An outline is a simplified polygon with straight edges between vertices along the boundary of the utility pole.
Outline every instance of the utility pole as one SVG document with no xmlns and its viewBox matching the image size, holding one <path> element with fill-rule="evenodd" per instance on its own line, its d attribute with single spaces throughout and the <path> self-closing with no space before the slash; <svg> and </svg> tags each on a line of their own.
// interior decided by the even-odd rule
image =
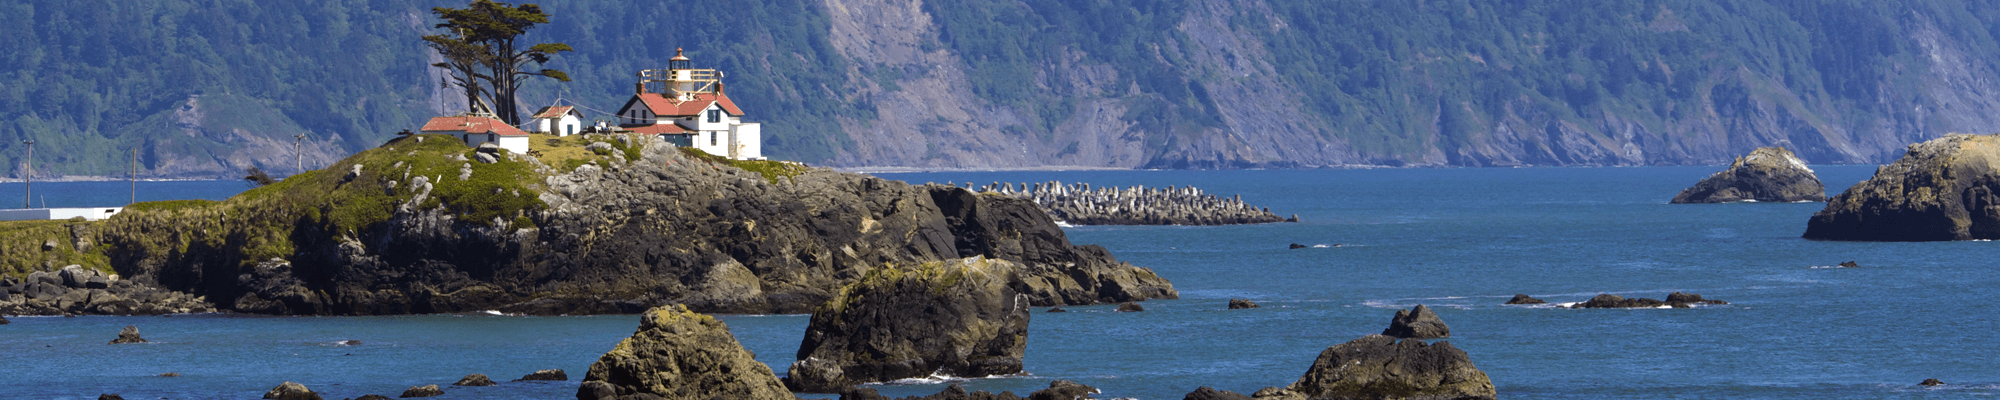
<svg viewBox="0 0 2000 400">
<path fill-rule="evenodd" d="M 24 140 L 23 142 L 27 147 L 27 156 L 24 165 L 26 172 L 24 175 L 24 209 L 33 209 L 31 188 L 32 182 L 32 150 L 35 140 Z"/>
<path fill-rule="evenodd" d="M 136 203 L 136 163 L 138 155 L 138 150 L 135 146 L 132 151 L 132 155 L 131 162 L 128 167 L 128 178 L 131 184 L 131 201 L 127 204 Z"/>
<path fill-rule="evenodd" d="M 302 141 L 305 136 L 303 133 L 295 135 L 295 154 L 296 158 L 295 163 L 295 174 L 302 174 L 304 172 L 302 161 Z"/>
</svg>

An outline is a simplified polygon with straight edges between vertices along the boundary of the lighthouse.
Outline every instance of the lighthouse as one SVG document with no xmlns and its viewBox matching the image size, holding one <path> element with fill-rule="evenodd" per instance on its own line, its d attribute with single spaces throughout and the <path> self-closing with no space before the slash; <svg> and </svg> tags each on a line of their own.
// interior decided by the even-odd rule
<svg viewBox="0 0 2000 400">
<path fill-rule="evenodd" d="M 743 121 L 744 112 L 725 94 L 722 71 L 694 68 L 694 62 L 678 47 L 675 56 L 668 60 L 666 69 L 650 69 L 638 71 L 634 96 L 617 112 L 621 128 L 636 133 L 658 135 L 676 145 L 695 148 L 710 154 L 741 160 L 763 160 L 761 153 L 761 124 Z"/>
</svg>

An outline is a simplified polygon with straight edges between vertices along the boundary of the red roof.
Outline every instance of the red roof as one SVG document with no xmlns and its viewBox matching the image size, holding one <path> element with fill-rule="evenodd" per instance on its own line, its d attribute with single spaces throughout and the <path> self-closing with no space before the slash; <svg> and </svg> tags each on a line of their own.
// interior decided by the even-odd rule
<svg viewBox="0 0 2000 400">
<path fill-rule="evenodd" d="M 742 111 L 724 93 L 697 93 L 691 101 L 679 102 L 665 97 L 658 93 L 643 93 L 636 96 L 639 101 L 644 103 L 651 112 L 658 116 L 665 117 L 696 116 L 713 104 L 719 103 L 722 109 L 732 115 L 743 115 Z"/>
<path fill-rule="evenodd" d="M 623 128 L 635 133 L 656 135 L 663 134 L 688 134 L 690 131 L 674 123 L 669 123 L 665 124 L 643 125 L 623 126 Z"/>
<path fill-rule="evenodd" d="M 530 118 L 542 118 L 546 119 L 559 118 L 564 115 L 574 112 L 574 106 L 553 106 L 549 107 L 544 107 Z"/>
<path fill-rule="evenodd" d="M 528 136 L 528 133 L 496 119 L 476 116 L 448 116 L 446 117 L 434 117 L 425 124 L 420 131 L 427 132 L 460 132 L 478 134 L 490 133 L 502 136 Z"/>
</svg>

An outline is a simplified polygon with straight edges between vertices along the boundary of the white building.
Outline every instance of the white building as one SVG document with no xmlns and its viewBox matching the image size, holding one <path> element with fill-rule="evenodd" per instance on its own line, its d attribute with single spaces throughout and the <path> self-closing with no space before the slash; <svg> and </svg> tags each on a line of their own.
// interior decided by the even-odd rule
<svg viewBox="0 0 2000 400">
<path fill-rule="evenodd" d="M 532 116 L 533 120 L 529 126 L 529 132 L 538 133 L 551 133 L 557 136 L 568 136 L 582 131 L 584 126 L 580 112 L 576 110 L 574 106 L 553 106 L 541 108 Z"/>
<path fill-rule="evenodd" d="M 698 149 L 710 154 L 741 160 L 761 160 L 761 124 L 743 122 L 744 113 L 724 93 L 721 72 L 711 69 L 692 69 L 690 60 L 677 49 L 677 55 L 670 60 L 668 70 L 642 70 L 635 94 L 618 112 L 622 128 L 638 133 L 660 135 L 675 144 Z"/>
<path fill-rule="evenodd" d="M 421 130 L 424 134 L 446 134 L 460 137 L 469 146 L 476 147 L 484 143 L 494 143 L 500 147 L 516 154 L 525 154 L 530 150 L 528 133 L 497 119 L 482 115 L 435 117 L 428 121 Z"/>
<path fill-rule="evenodd" d="M 122 211 L 122 207 L 92 207 L 90 208 L 56 208 L 0 210 L 0 221 L 39 220 L 65 220 L 80 217 L 86 220 L 95 221 L 105 219 L 115 215 Z"/>
</svg>

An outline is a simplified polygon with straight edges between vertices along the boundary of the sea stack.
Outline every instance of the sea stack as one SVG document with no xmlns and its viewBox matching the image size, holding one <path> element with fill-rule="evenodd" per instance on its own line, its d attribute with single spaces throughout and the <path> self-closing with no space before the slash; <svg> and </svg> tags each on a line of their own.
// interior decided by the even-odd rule
<svg viewBox="0 0 2000 400">
<path fill-rule="evenodd" d="M 2000 135 L 1951 134 L 1941 138 L 1911 145 L 1903 157 L 1891 164 L 1879 167 L 1872 178 L 1851 187 L 1828 202 L 1825 208 L 1812 216 L 1803 237 L 1809 239 L 1865 241 L 1938 241 L 2000 238 L 2000 194 Z"/>
<path fill-rule="evenodd" d="M 953 376 L 970 377 L 1020 373 L 1030 318 L 1028 297 L 1012 289 L 1022 271 L 1019 263 L 977 257 L 922 264 L 909 268 L 879 267 L 845 288 L 813 314 L 794 364 L 790 365 L 787 384 L 796 392 L 835 393 L 858 384 L 928 376 L 935 373 Z"/>
<path fill-rule="evenodd" d="M 136 326 L 128 326 L 122 329 L 117 338 L 107 344 L 147 343 L 147 340 L 141 337 Z"/>
<path fill-rule="evenodd" d="M 673 398 L 768 400 L 794 400 L 768 366 L 757 361 L 733 336 L 724 323 L 709 316 L 691 312 L 683 304 L 654 308 L 643 314 L 639 330 L 591 365 L 577 395 L 579 400 L 596 400 L 643 394 Z"/>
<path fill-rule="evenodd" d="M 1381 335 L 1371 335 L 1326 349 L 1300 379 L 1285 389 L 1260 391 L 1258 398 L 1269 397 L 1266 392 L 1289 391 L 1303 399 L 1495 399 L 1496 391 L 1488 376 L 1474 366 L 1466 353 L 1447 342 L 1427 344 L 1420 340 L 1403 340 Z"/>
<path fill-rule="evenodd" d="M 1765 147 L 1756 149 L 1746 156 L 1737 157 L 1728 169 L 1713 174 L 1675 196 L 1670 203 L 1675 204 L 1702 203 L 1720 203 L 1746 201 L 1771 202 L 1827 201 L 1824 186 L 1811 169 L 1799 158 L 1791 152 L 1781 147 Z"/>
<path fill-rule="evenodd" d="M 1382 335 L 1398 338 L 1411 339 L 1430 339 L 1445 338 L 1450 336 L 1448 326 L 1432 311 L 1423 305 L 1419 304 L 1410 310 L 1398 310 L 1392 321 L 1391 325 L 1383 331 Z"/>
</svg>

